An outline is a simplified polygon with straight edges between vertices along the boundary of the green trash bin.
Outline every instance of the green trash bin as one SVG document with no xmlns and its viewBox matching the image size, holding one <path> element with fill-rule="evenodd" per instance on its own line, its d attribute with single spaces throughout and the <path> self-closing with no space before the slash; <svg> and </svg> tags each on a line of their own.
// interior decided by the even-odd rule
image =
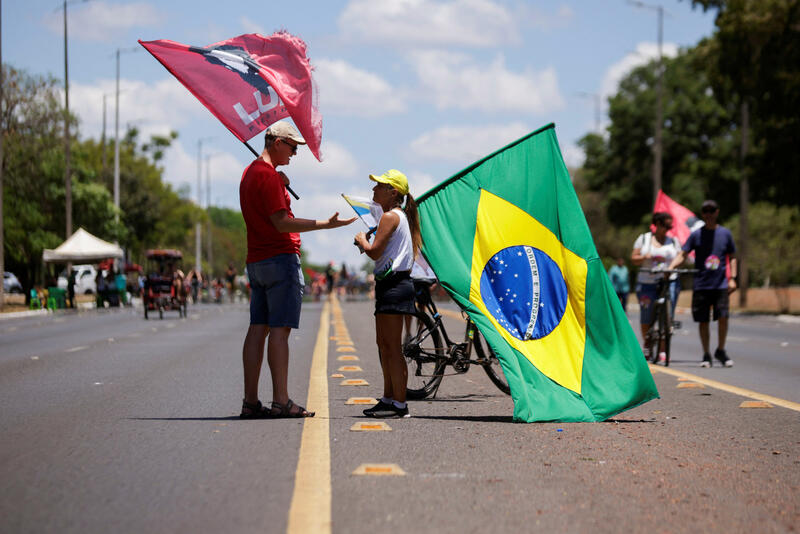
<svg viewBox="0 0 800 534">
<path fill-rule="evenodd" d="M 53 308 L 62 309 L 66 308 L 66 290 L 56 287 L 48 287 L 48 302 L 52 299 L 53 303 L 48 306 Z"/>
</svg>

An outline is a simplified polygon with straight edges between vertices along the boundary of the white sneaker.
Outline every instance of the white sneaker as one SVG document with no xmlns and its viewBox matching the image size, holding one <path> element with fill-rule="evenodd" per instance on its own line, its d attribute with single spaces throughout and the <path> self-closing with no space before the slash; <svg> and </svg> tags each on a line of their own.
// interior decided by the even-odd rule
<svg viewBox="0 0 800 534">
<path fill-rule="evenodd" d="M 664 352 L 660 352 L 658 356 L 658 361 L 657 363 L 661 365 L 665 365 L 666 363 L 666 353 Z"/>
</svg>

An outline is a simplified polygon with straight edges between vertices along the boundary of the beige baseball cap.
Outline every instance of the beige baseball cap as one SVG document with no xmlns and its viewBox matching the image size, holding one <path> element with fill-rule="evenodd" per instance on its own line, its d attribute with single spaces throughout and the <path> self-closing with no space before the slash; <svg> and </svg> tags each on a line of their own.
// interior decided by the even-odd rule
<svg viewBox="0 0 800 534">
<path fill-rule="evenodd" d="M 296 129 L 289 123 L 285 121 L 278 121 L 269 126 L 264 135 L 270 135 L 277 138 L 285 138 L 294 141 L 298 144 L 306 144 L 306 142 Z"/>
</svg>

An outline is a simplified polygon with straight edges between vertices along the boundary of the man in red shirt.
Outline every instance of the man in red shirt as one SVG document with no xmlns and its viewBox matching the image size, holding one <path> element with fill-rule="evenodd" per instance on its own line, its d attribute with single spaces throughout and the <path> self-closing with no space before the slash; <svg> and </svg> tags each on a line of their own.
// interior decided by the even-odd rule
<svg viewBox="0 0 800 534">
<path fill-rule="evenodd" d="M 315 414 L 294 403 L 288 396 L 288 368 L 289 352 L 288 339 L 292 328 L 298 328 L 304 280 L 300 265 L 300 232 L 339 227 L 352 223 L 356 217 L 340 221 L 338 211 L 327 220 L 319 220 L 295 218 L 291 209 L 291 202 L 286 187 L 289 183 L 287 176 L 275 168 L 289 163 L 291 158 L 305 141 L 289 122 L 280 121 L 270 126 L 265 133 L 265 147 L 260 157 L 251 163 L 244 172 L 240 185 L 240 203 L 247 230 L 247 271 L 251 286 L 250 325 L 243 345 L 244 397 L 240 418 L 310 417 Z M 267 357 L 273 384 L 273 401 L 270 408 L 264 407 L 258 397 L 258 383 L 263 360 L 265 342 L 267 342 Z"/>
</svg>

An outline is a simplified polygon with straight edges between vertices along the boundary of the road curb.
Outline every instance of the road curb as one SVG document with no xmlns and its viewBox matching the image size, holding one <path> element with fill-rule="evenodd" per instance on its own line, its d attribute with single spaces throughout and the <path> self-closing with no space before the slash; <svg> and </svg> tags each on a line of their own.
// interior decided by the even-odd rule
<svg viewBox="0 0 800 534">
<path fill-rule="evenodd" d="M 31 310 L 19 312 L 15 312 L 5 313 L 0 314 L 0 321 L 21 318 L 43 315 L 50 313 L 48 309 L 41 309 L 39 310 Z"/>
</svg>

